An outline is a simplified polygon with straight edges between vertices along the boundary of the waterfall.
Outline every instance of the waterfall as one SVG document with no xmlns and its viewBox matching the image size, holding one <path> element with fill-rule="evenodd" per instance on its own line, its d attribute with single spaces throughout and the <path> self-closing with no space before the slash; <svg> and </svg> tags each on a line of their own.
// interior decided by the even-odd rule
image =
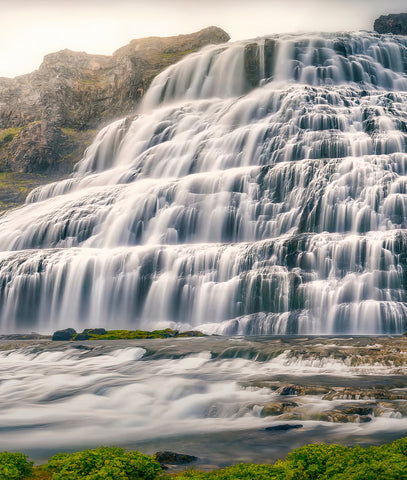
<svg viewBox="0 0 407 480">
<path fill-rule="evenodd" d="M 119 120 L 101 130 L 70 178 L 38 188 L 30 194 L 25 205 L 0 216 L 0 332 L 51 331 L 61 328 L 159 328 L 196 329 L 219 334 L 354 334 L 400 333 L 407 330 L 407 59 L 407 38 L 361 32 L 355 33 L 283 35 L 209 47 L 188 56 L 155 78 L 135 118 Z"/>
</svg>

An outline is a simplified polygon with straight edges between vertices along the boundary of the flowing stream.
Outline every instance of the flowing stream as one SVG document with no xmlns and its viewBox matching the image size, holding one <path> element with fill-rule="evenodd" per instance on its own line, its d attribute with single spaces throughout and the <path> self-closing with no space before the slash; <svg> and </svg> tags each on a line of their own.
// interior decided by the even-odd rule
<svg viewBox="0 0 407 480">
<path fill-rule="evenodd" d="M 310 338 L 262 337 L 217 337 L 127 341 L 48 342 L 33 345 L 29 342 L 18 342 L 19 348 L 10 341 L 0 342 L 0 348 L 13 348 L 0 352 L 0 450 L 23 451 L 40 463 L 54 453 L 114 444 L 152 454 L 159 450 L 172 450 L 197 456 L 200 464 L 220 466 L 246 461 L 270 462 L 282 457 L 294 448 L 312 442 L 368 445 L 396 439 L 407 434 L 407 337 Z"/>
</svg>

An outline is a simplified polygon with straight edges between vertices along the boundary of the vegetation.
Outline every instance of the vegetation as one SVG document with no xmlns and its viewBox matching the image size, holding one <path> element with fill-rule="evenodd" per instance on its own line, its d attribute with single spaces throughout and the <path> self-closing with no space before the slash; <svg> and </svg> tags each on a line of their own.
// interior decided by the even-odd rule
<svg viewBox="0 0 407 480">
<path fill-rule="evenodd" d="M 351 448 L 338 445 L 313 444 L 297 449 L 290 453 L 284 461 L 278 461 L 272 465 L 241 464 L 223 469 L 207 473 L 190 470 L 177 475 L 176 480 L 194 479 L 199 480 L 229 480 L 233 479 L 248 480 L 401 480 L 407 478 L 407 438 L 377 447 L 362 448 L 358 446 Z"/>
<path fill-rule="evenodd" d="M 87 450 L 71 454 L 59 454 L 52 457 L 46 466 L 47 469 L 52 472 L 51 480 L 75 480 L 79 479 L 94 480 L 124 480 L 129 479 L 152 480 L 156 479 L 162 471 L 159 463 L 152 457 L 133 451 L 127 452 L 123 448 L 107 447 L 98 447 L 100 448 Z"/>
<path fill-rule="evenodd" d="M 0 212 L 17 206 L 23 203 L 27 195 L 32 189 L 49 181 L 46 176 L 37 174 L 10 172 L 0 172 Z"/>
<path fill-rule="evenodd" d="M 25 478 L 28 478 L 32 475 L 33 465 L 34 462 L 29 462 L 26 455 L 19 453 L 0 452 L 0 480 L 21 480 Z"/>
<path fill-rule="evenodd" d="M 280 460 L 273 464 L 241 464 L 209 472 L 203 472 L 192 469 L 176 474 L 164 474 L 160 465 L 154 457 L 116 447 L 101 447 L 70 454 L 64 453 L 53 456 L 46 465 L 33 468 L 26 456 L 19 453 L 0 452 L 0 480 L 26 480 L 30 479 L 45 480 L 156 480 L 230 480 L 234 479 L 245 480 L 401 480 L 407 478 L 407 437 L 389 444 L 364 448 L 358 446 L 351 448 L 338 445 L 312 444 L 295 450 L 289 454 L 285 460 Z"/>
<path fill-rule="evenodd" d="M 0 149 L 3 143 L 3 145 L 7 144 L 12 141 L 15 136 L 21 131 L 22 127 L 11 127 L 13 128 L 1 129 L 0 130 Z"/>
<path fill-rule="evenodd" d="M 200 332 L 185 332 L 181 333 L 176 330 L 168 329 L 162 330 L 146 331 L 140 330 L 109 330 L 102 334 L 96 333 L 98 329 L 94 330 L 88 330 L 74 336 L 73 340 L 82 338 L 86 331 L 89 340 L 109 340 L 132 339 L 145 339 L 162 338 L 179 337 L 200 336 L 204 335 Z M 77 338 L 80 334 L 81 337 Z"/>
</svg>

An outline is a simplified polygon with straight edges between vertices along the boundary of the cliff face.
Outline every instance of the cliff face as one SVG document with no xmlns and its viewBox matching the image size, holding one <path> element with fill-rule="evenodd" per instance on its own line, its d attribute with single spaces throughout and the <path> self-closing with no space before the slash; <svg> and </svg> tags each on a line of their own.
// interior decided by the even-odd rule
<svg viewBox="0 0 407 480">
<path fill-rule="evenodd" d="M 407 35 L 407 13 L 402 13 L 400 14 L 392 14 L 385 16 L 386 15 L 381 16 L 375 21 L 374 26 L 374 30 L 381 34 L 392 33 L 398 35 Z"/>
<path fill-rule="evenodd" d="M 47 173 L 65 173 L 71 170 L 73 164 L 78 161 L 95 134 L 96 129 L 114 119 L 132 112 L 155 76 L 171 64 L 179 60 L 185 55 L 206 45 L 227 42 L 229 35 L 217 27 L 210 27 L 195 33 L 165 38 L 155 37 L 133 40 L 110 56 L 96 55 L 65 50 L 47 55 L 37 71 L 12 79 L 0 77 L 0 171 Z"/>
</svg>

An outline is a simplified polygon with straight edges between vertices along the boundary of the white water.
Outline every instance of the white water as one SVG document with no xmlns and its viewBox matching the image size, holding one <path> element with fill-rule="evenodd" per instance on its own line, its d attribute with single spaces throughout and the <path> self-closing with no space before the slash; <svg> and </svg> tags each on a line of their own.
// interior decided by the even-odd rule
<svg viewBox="0 0 407 480">
<path fill-rule="evenodd" d="M 154 328 L 171 327 L 229 334 L 339 333 L 399 333 L 407 329 L 406 287 L 407 89 L 407 41 L 401 37 L 362 33 L 353 34 L 282 36 L 207 48 L 191 55 L 158 76 L 147 93 L 139 115 L 134 121 L 120 120 L 102 130 L 70 179 L 34 190 L 24 206 L 0 217 L 0 332 L 31 331 L 49 332 L 63 327 Z"/>
<path fill-rule="evenodd" d="M 170 449 L 174 439 L 190 436 L 202 444 L 190 453 L 200 455 L 207 435 L 220 435 L 229 432 L 231 442 L 253 431 L 257 439 L 244 453 L 252 461 L 257 452 L 261 461 L 269 460 L 270 444 L 265 458 L 258 445 L 269 444 L 274 435 L 264 431 L 265 427 L 282 424 L 300 423 L 304 426 L 300 431 L 277 434 L 280 442 L 289 442 L 284 454 L 298 442 L 303 445 L 313 438 L 315 429 L 325 427 L 325 438 L 369 439 L 378 433 L 400 435 L 407 426 L 407 419 L 392 411 L 384 418 L 373 416 L 370 423 L 338 424 L 307 419 L 343 404 L 346 400 L 327 401 L 320 395 L 305 395 L 297 397 L 281 397 L 269 387 L 260 385 L 263 380 L 284 385 L 288 377 L 301 384 L 307 378 L 318 378 L 319 385 L 352 382 L 356 385 L 367 376 L 371 376 L 370 387 L 384 384 L 390 375 L 404 379 L 407 367 L 404 360 L 397 365 L 377 365 L 373 350 L 384 345 L 359 345 L 350 339 L 323 345 L 311 340 L 285 342 L 285 348 L 276 340 L 266 342 L 243 339 L 232 340 L 204 338 L 188 340 L 184 339 L 140 342 L 130 342 L 125 346 L 119 342 L 89 342 L 85 345 L 47 345 L 0 352 L 0 421 L 1 427 L 0 448 L 28 452 L 40 460 L 56 451 L 85 448 L 101 444 L 133 445 L 140 449 L 143 444 L 157 445 L 162 442 Z M 281 416 L 265 417 L 261 414 L 265 403 L 294 400 L 305 418 L 294 421 Z M 226 453 L 227 445 L 222 445 L 223 462 L 232 463 L 243 454 L 238 449 L 233 457 Z M 346 348 L 355 350 L 344 360 L 341 353 Z M 350 359 L 363 358 L 363 362 L 353 366 Z M 209 454 L 216 457 L 216 446 Z M 267 355 L 263 358 L 255 358 L 260 354 Z M 360 399 L 362 407 L 367 401 Z"/>
</svg>

